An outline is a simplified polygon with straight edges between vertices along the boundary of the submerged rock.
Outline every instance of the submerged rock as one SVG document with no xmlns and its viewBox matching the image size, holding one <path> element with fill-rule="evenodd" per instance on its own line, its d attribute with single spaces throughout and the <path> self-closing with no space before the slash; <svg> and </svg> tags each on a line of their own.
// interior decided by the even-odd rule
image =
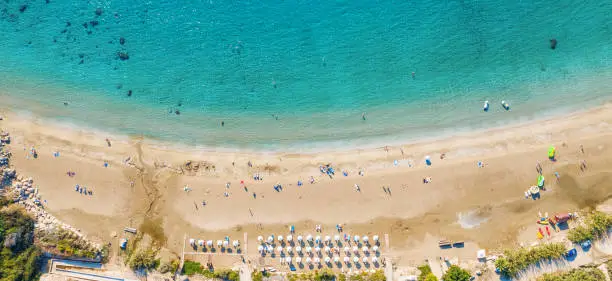
<svg viewBox="0 0 612 281">
<path fill-rule="evenodd" d="M 99 22 L 95 20 L 89 22 L 92 27 L 94 27 L 100 24 L 99 23 Z"/>
<path fill-rule="evenodd" d="M 25 5 L 21 5 L 19 8 L 19 10 L 21 13 L 25 12 L 28 7 L 28 6 L 24 4 Z"/>
<path fill-rule="evenodd" d="M 131 97 L 133 92 L 131 91 L 133 90 L 129 90 L 127 96 L 130 97 Z"/>
<path fill-rule="evenodd" d="M 121 45 L 124 45 L 125 43 L 125 38 L 124 37 L 120 37 L 119 41 Z"/>
<path fill-rule="evenodd" d="M 557 40 L 553 38 L 553 39 L 550 40 L 550 48 L 554 50 L 555 49 L 556 49 L 557 44 Z"/>
<path fill-rule="evenodd" d="M 97 16 L 101 16 L 103 12 L 103 9 L 101 8 L 97 8 L 95 11 L 95 15 Z"/>
<path fill-rule="evenodd" d="M 129 54 L 127 52 L 121 51 L 117 53 L 117 57 L 121 60 L 128 60 L 129 58 Z"/>
</svg>

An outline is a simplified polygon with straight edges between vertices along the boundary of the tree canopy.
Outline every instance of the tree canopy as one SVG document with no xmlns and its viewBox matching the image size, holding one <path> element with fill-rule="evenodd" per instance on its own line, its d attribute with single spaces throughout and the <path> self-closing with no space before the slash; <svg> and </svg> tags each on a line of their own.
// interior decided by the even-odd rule
<svg viewBox="0 0 612 281">
<path fill-rule="evenodd" d="M 471 276 L 469 272 L 455 265 L 452 265 L 443 276 L 442 279 L 444 281 L 469 281 L 469 280 Z"/>
</svg>

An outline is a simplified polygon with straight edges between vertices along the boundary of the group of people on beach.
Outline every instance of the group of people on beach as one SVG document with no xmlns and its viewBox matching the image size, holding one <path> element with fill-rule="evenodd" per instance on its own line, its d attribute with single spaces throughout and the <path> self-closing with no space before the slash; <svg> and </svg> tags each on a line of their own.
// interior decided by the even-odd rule
<svg viewBox="0 0 612 281">
<path fill-rule="evenodd" d="M 93 194 L 93 190 L 89 189 L 89 191 L 86 186 L 82 186 L 78 184 L 76 184 L 75 187 L 75 191 L 80 193 L 81 194 L 89 195 L 92 196 Z"/>
</svg>

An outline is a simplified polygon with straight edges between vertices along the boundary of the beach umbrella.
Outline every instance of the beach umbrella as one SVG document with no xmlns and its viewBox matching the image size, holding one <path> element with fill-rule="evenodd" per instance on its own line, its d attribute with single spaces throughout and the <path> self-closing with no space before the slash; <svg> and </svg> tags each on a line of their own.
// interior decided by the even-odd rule
<svg viewBox="0 0 612 281">
<path fill-rule="evenodd" d="M 337 263 L 341 260 L 340 259 L 338 256 L 334 256 L 334 262 Z"/>
<path fill-rule="evenodd" d="M 282 242 L 284 238 L 283 237 L 282 235 L 279 235 L 277 239 L 278 239 L 279 242 Z"/>
<path fill-rule="evenodd" d="M 328 263 L 332 260 L 328 257 L 325 257 L 324 259 L 325 263 Z"/>
<path fill-rule="evenodd" d="M 258 236 L 257 238 L 258 242 L 261 242 L 259 243 L 263 242 L 263 237 L 262 236 Z"/>
<path fill-rule="evenodd" d="M 312 235 L 308 235 L 306 239 L 308 240 L 306 241 L 312 241 L 313 239 Z"/>
<path fill-rule="evenodd" d="M 266 248 L 266 249 L 268 253 L 272 253 L 274 249 L 275 248 L 270 245 L 269 244 Z"/>
<path fill-rule="evenodd" d="M 306 247 L 306 252 L 310 253 L 311 251 L 312 253 L 312 248 L 309 246 Z"/>
<path fill-rule="evenodd" d="M 363 235 L 362 240 L 367 243 L 369 241 L 369 237 L 368 236 L 364 236 Z"/>
<path fill-rule="evenodd" d="M 350 248 L 347 246 L 344 247 L 344 251 L 346 254 L 350 254 Z"/>
<path fill-rule="evenodd" d="M 301 235 L 297 237 L 297 240 L 300 242 L 304 241 L 303 240 L 303 238 Z"/>
<path fill-rule="evenodd" d="M 217 240 L 216 245 L 217 243 L 217 247 L 221 247 L 223 245 L 223 241 L 221 240 Z"/>
<path fill-rule="evenodd" d="M 325 242 L 330 242 L 331 241 L 331 237 L 329 236 L 325 236 Z"/>
<path fill-rule="evenodd" d="M 379 248 L 378 246 L 373 246 L 372 249 L 374 252 L 378 252 Z"/>
<path fill-rule="evenodd" d="M 287 263 L 291 263 L 292 259 L 291 257 L 286 257 L 285 259 Z"/>
<path fill-rule="evenodd" d="M 324 249 L 325 252 L 328 253 L 329 253 L 331 249 L 329 249 L 331 248 L 326 246 Z"/>
<path fill-rule="evenodd" d="M 274 239 L 272 236 L 270 236 L 267 238 L 267 242 L 269 243 L 273 243 Z"/>
<path fill-rule="evenodd" d="M 315 246 L 315 252 L 317 252 L 317 253 L 321 251 L 321 248 L 317 246 L 316 248 Z"/>
<path fill-rule="evenodd" d="M 314 261 L 315 263 L 319 264 L 320 262 L 320 258 L 316 257 L 315 256 Z"/>
<path fill-rule="evenodd" d="M 340 236 L 339 235 L 335 235 L 334 238 L 334 239 L 337 243 L 340 239 Z"/>
<path fill-rule="evenodd" d="M 206 243 L 208 247 L 212 247 L 213 245 L 213 241 L 212 240 L 208 240 Z"/>
<path fill-rule="evenodd" d="M 378 262 L 378 258 L 376 257 L 372 257 L 372 261 L 373 263 L 377 263 Z"/>
<path fill-rule="evenodd" d="M 295 250 L 297 250 L 295 251 L 299 253 L 302 252 L 302 247 L 298 246 L 296 246 Z"/>
<path fill-rule="evenodd" d="M 195 243 L 195 239 L 191 238 L 190 240 L 189 238 L 189 243 L 190 245 L 194 245 Z"/>
<path fill-rule="evenodd" d="M 233 243 L 233 247 L 238 247 L 240 244 L 238 240 L 234 240 Z"/>
<path fill-rule="evenodd" d="M 282 246 L 278 246 L 276 249 L 276 250 L 278 253 L 282 253 L 283 249 L 283 247 Z"/>
<path fill-rule="evenodd" d="M 292 252 L 293 249 L 292 246 L 288 246 L 286 247 L 287 251 L 288 252 Z"/>
<path fill-rule="evenodd" d="M 293 236 L 292 235 L 288 235 L 287 237 L 287 241 L 291 242 L 293 240 Z"/>
<path fill-rule="evenodd" d="M 224 240 L 223 243 L 223 247 L 228 247 L 229 245 L 229 241 Z"/>
<path fill-rule="evenodd" d="M 198 240 L 198 244 L 200 247 L 204 247 L 205 243 L 205 241 L 203 240 Z"/>
<path fill-rule="evenodd" d="M 358 263 L 359 262 L 359 258 L 357 257 L 353 257 L 353 261 L 354 263 Z"/>
<path fill-rule="evenodd" d="M 345 256 L 343 259 L 345 263 L 348 263 L 350 260 L 350 258 Z"/>
<path fill-rule="evenodd" d="M 370 250 L 369 249 L 367 246 L 363 246 L 362 249 L 363 252 L 366 253 Z"/>
<path fill-rule="evenodd" d="M 367 263 L 368 262 L 368 258 L 367 257 L 363 257 L 362 260 L 363 263 Z"/>
<path fill-rule="evenodd" d="M 312 261 L 310 257 L 307 257 L 306 259 L 306 263 L 310 264 Z"/>
<path fill-rule="evenodd" d="M 379 241 L 379 236 L 378 235 L 374 235 L 373 238 L 374 241 L 377 242 Z"/>
<path fill-rule="evenodd" d="M 315 239 L 316 243 L 320 243 L 321 239 L 321 236 L 317 235 Z"/>
<path fill-rule="evenodd" d="M 264 247 L 261 245 L 259 247 L 258 245 L 258 250 L 261 254 L 264 250 Z"/>
<path fill-rule="evenodd" d="M 296 257 L 295 261 L 297 262 L 295 263 L 301 263 L 302 262 L 302 258 L 300 257 Z"/>
<path fill-rule="evenodd" d="M 358 253 L 359 249 L 357 246 L 353 246 L 352 249 L 353 252 Z"/>
<path fill-rule="evenodd" d="M 356 235 L 353 237 L 355 242 L 358 242 L 360 240 L 360 236 Z"/>
</svg>

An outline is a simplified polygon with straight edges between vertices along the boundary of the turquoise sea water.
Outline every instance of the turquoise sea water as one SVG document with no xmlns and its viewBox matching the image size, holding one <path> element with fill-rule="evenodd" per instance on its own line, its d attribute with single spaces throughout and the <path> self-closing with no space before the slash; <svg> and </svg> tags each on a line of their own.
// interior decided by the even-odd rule
<svg viewBox="0 0 612 281">
<path fill-rule="evenodd" d="M 612 94 L 612 1 L 518 1 L 514 0 L 454 1 L 217 1 L 135 1 L 1 0 L 0 8 L 0 104 L 80 126 L 205 146 L 257 149 L 314 149 L 404 142 L 416 138 L 451 134 L 456 131 L 492 127 L 554 113 L 584 108 L 608 99 Z M 511 112 L 504 112 L 499 105 L 501 100 L 510 101 Z M 484 113 L 481 106 L 485 100 L 491 101 L 491 112 Z M 551 50 L 549 42 L 554 37 L 558 42 L 557 49 Z M 118 52 L 130 55 L 128 60 L 118 59 Z M 365 111 L 367 120 L 360 118 Z"/>
</svg>

